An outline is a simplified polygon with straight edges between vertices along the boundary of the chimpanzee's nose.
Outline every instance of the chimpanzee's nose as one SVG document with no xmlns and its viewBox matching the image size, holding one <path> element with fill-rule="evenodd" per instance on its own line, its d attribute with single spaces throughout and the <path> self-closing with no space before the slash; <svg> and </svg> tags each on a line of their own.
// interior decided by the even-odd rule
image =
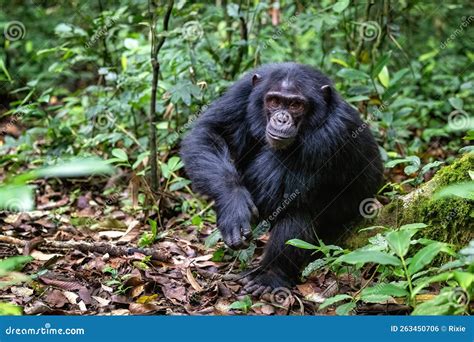
<svg viewBox="0 0 474 342">
<path fill-rule="evenodd" d="M 290 121 L 290 115 L 288 113 L 280 112 L 281 113 L 277 113 L 276 118 L 277 123 L 281 125 L 285 125 L 289 123 Z"/>
</svg>

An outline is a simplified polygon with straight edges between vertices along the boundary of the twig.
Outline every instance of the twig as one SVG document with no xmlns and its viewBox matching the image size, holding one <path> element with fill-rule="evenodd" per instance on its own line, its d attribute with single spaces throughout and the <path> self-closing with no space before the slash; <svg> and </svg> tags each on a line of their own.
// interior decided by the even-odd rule
<svg viewBox="0 0 474 342">
<path fill-rule="evenodd" d="M 231 72 L 231 77 L 234 77 L 236 75 L 240 68 L 244 55 L 247 55 L 248 51 L 248 33 L 247 24 L 245 19 L 242 14 L 239 15 L 240 29 L 240 36 L 241 40 L 239 48 L 237 57 L 233 65 Z M 240 1 L 239 8 L 239 13 L 241 13 L 242 7 L 242 1 Z"/>
<path fill-rule="evenodd" d="M 90 252 L 102 254 L 108 254 L 115 257 L 130 255 L 134 253 L 140 253 L 150 257 L 154 260 L 166 262 L 170 260 L 171 256 L 168 252 L 159 251 L 149 248 L 132 248 L 114 245 L 106 242 L 101 242 L 91 243 L 87 242 L 70 240 L 71 241 L 55 241 L 46 239 L 37 243 L 38 244 L 34 247 L 39 250 L 78 250 L 85 253 Z M 11 237 L 0 235 L 0 242 L 5 242 L 18 247 L 25 247 L 28 242 L 23 240 Z"/>
<path fill-rule="evenodd" d="M 152 84 L 150 105 L 149 118 L 149 138 L 150 160 L 151 173 L 150 175 L 152 192 L 158 193 L 159 187 L 159 181 L 157 159 L 156 116 L 156 101 L 160 68 L 160 63 L 158 57 L 158 55 L 166 39 L 166 35 L 164 33 L 168 31 L 170 17 L 174 4 L 174 0 L 168 0 L 166 12 L 163 21 L 163 33 L 157 42 L 156 27 L 156 7 L 152 0 L 149 0 L 150 27 L 151 43 L 150 55 L 152 68 Z"/>
</svg>

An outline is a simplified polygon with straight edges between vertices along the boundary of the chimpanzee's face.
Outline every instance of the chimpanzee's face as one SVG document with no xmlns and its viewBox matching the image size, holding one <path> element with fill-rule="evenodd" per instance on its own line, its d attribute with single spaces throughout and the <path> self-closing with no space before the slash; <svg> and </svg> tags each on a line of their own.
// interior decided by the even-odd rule
<svg viewBox="0 0 474 342">
<path fill-rule="evenodd" d="M 302 119 L 308 110 L 308 101 L 302 94 L 298 92 L 291 81 L 284 80 L 271 89 L 264 95 L 264 110 L 267 116 L 266 138 L 271 147 L 275 149 L 282 149 L 288 147 L 295 141 L 300 125 Z"/>
</svg>

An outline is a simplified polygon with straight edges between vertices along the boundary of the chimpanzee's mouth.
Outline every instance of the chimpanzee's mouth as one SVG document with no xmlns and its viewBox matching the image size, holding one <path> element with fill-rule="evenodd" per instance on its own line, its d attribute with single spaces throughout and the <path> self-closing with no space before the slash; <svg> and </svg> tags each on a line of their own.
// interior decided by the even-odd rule
<svg viewBox="0 0 474 342">
<path fill-rule="evenodd" d="M 273 132 L 267 131 L 267 136 L 271 139 L 279 141 L 291 139 L 292 137 L 281 135 L 275 132 Z"/>
</svg>

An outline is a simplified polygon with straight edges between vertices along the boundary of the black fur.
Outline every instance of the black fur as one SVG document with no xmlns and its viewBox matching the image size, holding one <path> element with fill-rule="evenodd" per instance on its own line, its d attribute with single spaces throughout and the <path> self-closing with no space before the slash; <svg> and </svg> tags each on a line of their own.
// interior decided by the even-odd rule
<svg viewBox="0 0 474 342">
<path fill-rule="evenodd" d="M 255 283 L 272 287 L 293 285 L 308 256 L 306 251 L 284 244 L 288 240 L 296 238 L 311 242 L 316 241 L 316 236 L 324 241 L 335 241 L 348 229 L 347 224 L 359 217 L 359 205 L 362 200 L 373 196 L 380 185 L 382 177 L 382 166 L 377 145 L 368 128 L 360 118 L 358 112 L 340 98 L 325 75 L 308 66 L 291 63 L 265 65 L 245 75 L 237 82 L 200 117 L 182 143 L 181 155 L 184 161 L 187 174 L 192 180 L 194 189 L 214 199 L 220 229 L 227 245 L 236 249 L 245 245 L 242 236 L 250 236 L 250 223 L 252 219 L 267 220 L 271 223 L 271 235 L 260 269 L 255 274 Z M 267 144 L 265 137 L 266 117 L 263 112 L 263 98 L 271 86 L 285 80 L 290 80 L 309 101 L 310 107 L 308 115 L 304 117 L 295 143 L 286 149 L 274 150 Z M 262 76 L 254 86 L 252 79 L 255 74 Z"/>
</svg>

